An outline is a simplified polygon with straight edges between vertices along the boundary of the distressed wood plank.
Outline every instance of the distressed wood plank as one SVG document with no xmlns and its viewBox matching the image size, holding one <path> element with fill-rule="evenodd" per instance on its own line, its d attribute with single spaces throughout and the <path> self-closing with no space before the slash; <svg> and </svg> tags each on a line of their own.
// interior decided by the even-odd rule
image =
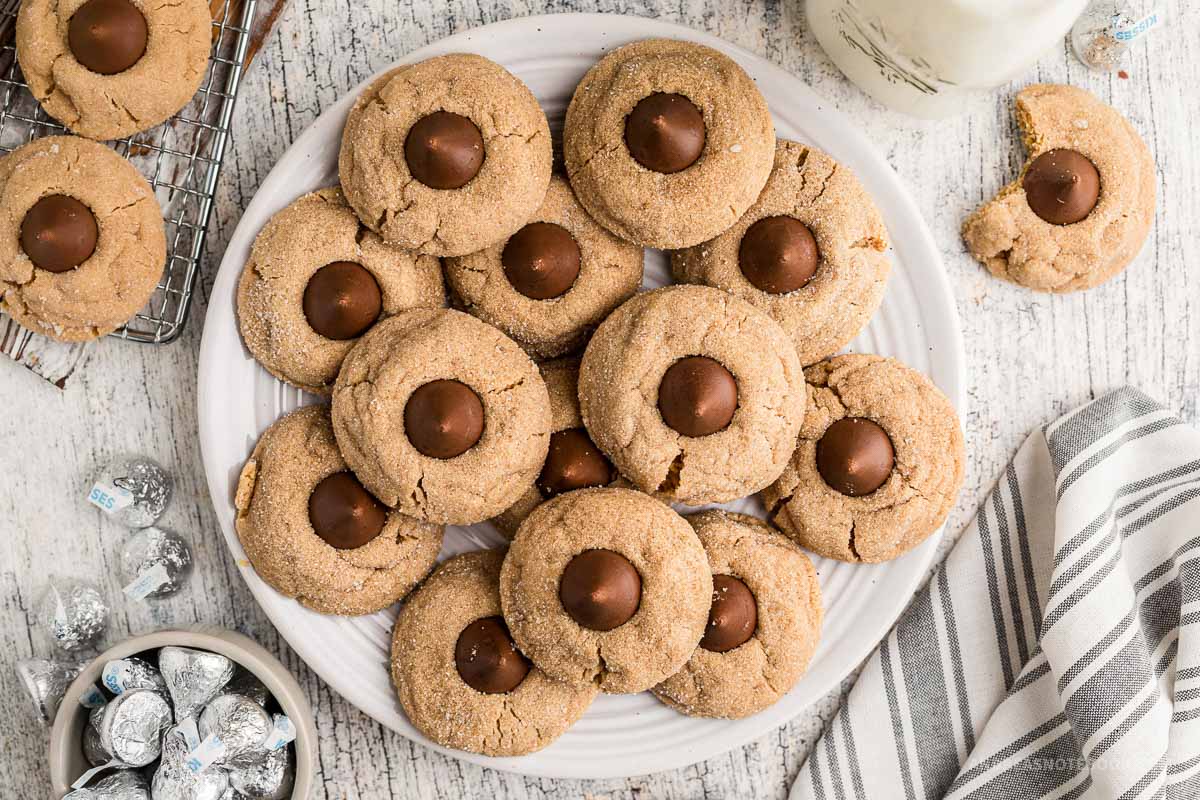
<svg viewBox="0 0 1200 800">
<path fill-rule="evenodd" d="M 686 769 L 626 780 L 590 782 L 537 780 L 489 771 L 429 751 L 379 726 L 333 693 L 300 662 L 257 607 L 225 551 L 206 492 L 195 433 L 195 368 L 202 316 L 220 254 L 251 195 L 290 142 L 323 110 L 359 81 L 403 54 L 438 38 L 499 19 L 545 11 L 594 10 L 658 17 L 703 29 L 765 56 L 806 81 L 863 129 L 910 187 L 942 250 L 962 320 L 968 367 L 968 405 L 964 416 L 969 452 L 966 484 L 948 530 L 959 531 L 1027 433 L 1069 408 L 1123 383 L 1135 384 L 1196 422 L 1200 377 L 1200 292 L 1190 267 L 1200 258 L 1200 176 L 1189 126 L 1200 117 L 1200 96 L 1184 81 L 1200 60 L 1199 13 L 1178 0 L 1168 3 L 1174 22 L 1135 53 L 1127 80 L 1088 73 L 1061 47 L 1018 83 L 971 104 L 959 118 L 937 123 L 917 122 L 883 110 L 844 80 L 807 32 L 799 0 L 549 0 L 455 0 L 439 3 L 387 0 L 294 0 L 247 79 L 211 231 L 209 254 L 191 324 L 177 345 L 156 349 L 101 341 L 62 394 L 12 365 L 0 363 L 0 438 L 9 453 L 0 498 L 0 673 L 15 692 L 9 659 L 47 652 L 28 627 L 33 594 L 48 571 L 101 577 L 111 598 L 119 595 L 118 579 L 111 571 L 121 535 L 83 502 L 82 490 L 96 465 L 124 449 L 144 452 L 174 466 L 180 485 L 165 523 L 187 535 L 196 547 L 197 575 L 182 595 L 155 606 L 120 607 L 109 640 L 160 626 L 200 621 L 232 626 L 260 640 L 296 673 L 319 714 L 322 782 L 313 798 L 407 798 L 479 796 L 510 798 L 782 797 L 840 697 L 837 691 L 787 725 L 743 748 Z M 1143 256 L 1124 276 L 1090 293 L 1062 297 L 1039 296 L 992 280 L 964 253 L 957 234 L 961 219 L 1014 175 L 1023 159 L 1010 105 L 1016 87 L 1038 79 L 1088 86 L 1129 115 L 1157 155 L 1160 201 L 1154 232 Z M 0 714 L 0 796 L 44 798 L 46 782 L 44 735 L 29 713 Z"/>
<path fill-rule="evenodd" d="M 0 352 L 8 356 L 15 362 L 59 388 L 64 388 L 67 380 L 86 358 L 86 348 L 82 345 L 70 345 L 56 342 L 22 327 L 6 316 L 0 316 Z"/>
</svg>

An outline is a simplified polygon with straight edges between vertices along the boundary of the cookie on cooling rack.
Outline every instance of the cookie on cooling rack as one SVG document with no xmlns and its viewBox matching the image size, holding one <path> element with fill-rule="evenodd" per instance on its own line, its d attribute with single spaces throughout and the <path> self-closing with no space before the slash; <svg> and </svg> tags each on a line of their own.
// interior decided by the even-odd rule
<svg viewBox="0 0 1200 800">
<path fill-rule="evenodd" d="M 109 333 L 128 321 L 151 297 L 161 276 L 166 254 L 166 240 L 160 208 L 148 183 L 129 162 L 104 146 L 75 136 L 44 137 L 21 147 L 0 160 L 0 307 L 26 328 L 62 341 L 86 341 Z"/>
<path fill-rule="evenodd" d="M 792 339 L 802 364 L 812 364 L 837 352 L 857 335 L 881 304 L 891 264 L 885 253 L 888 240 L 882 218 L 855 174 L 823 152 L 797 142 L 781 140 L 777 144 L 773 171 L 757 202 L 731 228 L 710 241 L 671 254 L 671 267 L 676 281 L 714 286 L 748 301 L 771 316 Z"/>
<path fill-rule="evenodd" d="M 597 692 L 593 684 L 567 684 L 554 679 L 528 661 L 517 649 L 502 616 L 498 586 L 503 552 L 487 550 L 467 553 L 445 561 L 406 602 L 395 622 L 391 655 L 391 675 L 400 701 L 411 723 L 439 745 L 492 756 L 514 756 L 536 751 L 551 743 L 577 721 L 589 707 Z"/>
<path fill-rule="evenodd" d="M 475 252 L 510 236 L 528 221 L 543 201 L 551 175 L 552 154 L 548 121 L 531 92 L 521 81 L 494 62 L 474 54 L 449 54 L 395 69 L 376 80 L 359 96 L 348 116 L 339 152 L 339 177 L 346 197 L 365 225 L 391 243 L 435 256 L 457 256 Z"/>
<path fill-rule="evenodd" d="M 406 595 L 432 568 L 442 543 L 443 528 L 388 509 L 369 493 L 349 470 L 337 448 L 327 406 L 307 406 L 282 417 L 264 432 L 241 472 L 236 495 L 236 532 L 257 574 L 279 592 L 316 611 L 329 614 L 362 615 L 386 608 Z"/>
<path fill-rule="evenodd" d="M 32 93 L 47 113 L 77 134 L 99 140 L 120 138 L 155 127 L 188 104 L 205 76 L 212 40 L 212 19 L 207 2 L 201 0 L 23 0 L 16 26 L 16 55 Z"/>
<path fill-rule="evenodd" d="M 257 237 L 238 285 L 238 323 L 244 342 L 257 361 L 275 376 L 303 390 L 328 395 L 344 358 L 357 339 L 378 321 L 408 308 L 445 306 L 445 291 L 438 259 L 384 244 L 377 235 L 363 228 L 337 188 L 327 188 L 303 196 L 273 216 Z"/>
<path fill-rule="evenodd" d="M 958 417 L 948 398 L 926 376 L 893 359 L 863 354 L 848 354 L 823 361 L 804 370 L 808 385 L 808 407 L 795 451 L 779 479 L 761 493 L 771 521 L 803 547 L 822 556 L 850 562 L 881 562 L 897 557 L 921 543 L 943 523 L 955 503 L 964 475 L 964 442 Z"/>
<path fill-rule="evenodd" d="M 713 598 L 704 636 L 684 668 L 652 689 L 659 700 L 693 717 L 743 718 L 767 708 L 788 692 L 803 675 L 819 641 L 823 612 L 816 570 L 807 556 L 793 543 L 757 518 L 713 509 L 687 518 L 704 546 L 713 575 Z"/>
</svg>

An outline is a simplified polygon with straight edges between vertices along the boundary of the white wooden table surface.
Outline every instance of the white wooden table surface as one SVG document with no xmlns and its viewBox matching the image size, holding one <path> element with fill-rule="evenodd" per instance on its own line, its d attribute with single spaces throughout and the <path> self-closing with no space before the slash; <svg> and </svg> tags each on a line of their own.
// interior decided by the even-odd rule
<svg viewBox="0 0 1200 800">
<path fill-rule="evenodd" d="M 859 124 L 910 187 L 933 229 L 955 290 L 966 343 L 968 403 L 964 416 L 969 455 L 966 485 L 948 528 L 957 534 L 1027 432 L 1073 406 L 1121 384 L 1132 383 L 1196 421 L 1200 379 L 1200 284 L 1192 274 L 1200 265 L 1200 175 L 1195 154 L 1200 102 L 1193 75 L 1200 60 L 1199 14 L 1171 1 L 1172 27 L 1154 35 L 1127 65 L 1128 79 L 1090 74 L 1061 46 L 1020 82 L 1055 81 L 1084 85 L 1126 112 L 1157 156 L 1160 208 L 1143 256 L 1124 276 L 1092 292 L 1061 297 L 1036 295 L 992 280 L 965 255 L 957 233 L 961 218 L 1013 176 L 1023 158 L 1009 108 L 1014 86 L 972 104 L 955 120 L 926 124 L 885 111 L 844 80 L 807 31 L 800 0 L 561 0 L 557 2 L 480 0 L 295 0 L 247 76 L 235 120 L 235 136 L 220 185 L 204 273 L 189 327 L 177 344 L 155 349 L 106 339 L 93 346 L 78 376 L 62 392 L 10 362 L 0 363 L 0 701 L 0 743 L 0 797 L 43 798 L 47 795 L 46 734 L 27 709 L 12 670 L 13 660 L 49 652 L 34 626 L 34 599 L 47 574 L 77 575 L 98 581 L 115 603 L 109 642 L 170 624 L 211 623 L 240 629 L 279 654 L 307 690 L 320 723 L 318 798 L 396 798 L 474 796 L 509 798 L 782 797 L 839 698 L 836 692 L 790 724 L 743 748 L 683 770 L 626 780 L 595 782 L 536 780 L 490 771 L 434 753 L 384 729 L 334 694 L 293 654 L 249 595 L 223 543 L 205 486 L 197 443 L 195 370 L 206 299 L 225 243 L 262 178 L 293 139 L 323 110 L 359 81 L 412 49 L 450 34 L 501 19 L 549 11 L 593 10 L 659 17 L 703 29 L 765 56 L 796 74 Z M 191 537 L 198 567 L 187 590 L 155 605 L 121 603 L 114 559 L 123 533 L 84 503 L 84 489 L 97 466 L 123 450 L 150 454 L 172 468 L 178 493 L 163 523 Z"/>
</svg>

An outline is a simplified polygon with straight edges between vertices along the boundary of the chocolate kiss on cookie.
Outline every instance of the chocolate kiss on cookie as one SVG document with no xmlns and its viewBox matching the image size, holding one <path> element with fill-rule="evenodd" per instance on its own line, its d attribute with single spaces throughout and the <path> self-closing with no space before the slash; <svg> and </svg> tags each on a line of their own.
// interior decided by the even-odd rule
<svg viewBox="0 0 1200 800">
<path fill-rule="evenodd" d="M 382 310 L 382 292 L 374 276 L 365 268 L 355 262 L 335 261 L 321 268 L 310 278 L 303 296 L 303 309 L 309 325 L 320 335 L 332 340 L 346 340 L 357 338 L 376 322 Z"/>
<path fill-rule="evenodd" d="M 690 356 L 678 360 L 667 369 L 660 383 L 658 397 L 658 407 L 665 423 L 679 434 L 691 437 L 702 437 L 721 431 L 729 425 L 738 407 L 738 387 L 733 374 L 719 362 L 706 356 Z"/>
<path fill-rule="evenodd" d="M 468 117 L 445 111 L 437 111 L 418 120 L 411 128 L 406 138 L 404 150 L 406 162 L 413 177 L 423 184 L 435 189 L 447 190 L 460 188 L 468 183 L 478 174 L 485 157 L 484 141 L 478 128 Z"/>
<path fill-rule="evenodd" d="M 330 545 L 338 549 L 353 549 L 363 546 L 375 538 L 382 530 L 386 522 L 387 510 L 376 498 L 367 491 L 351 472 L 341 471 L 330 475 L 317 484 L 310 495 L 308 503 L 309 518 L 315 532 Z"/>
<path fill-rule="evenodd" d="M 530 669 L 530 663 L 516 648 L 506 624 L 500 615 L 475 620 L 462 630 L 456 642 L 455 651 L 455 664 L 458 674 L 467 685 L 482 693 L 491 694 L 503 694 L 513 690 L 524 680 Z"/>
<path fill-rule="evenodd" d="M 1038 156 L 1030 165 L 1022 181 L 1028 204 L 1037 216 L 1049 223 L 1059 225 L 1070 225 L 1084 220 L 1096 206 L 1100 193 L 1100 176 L 1095 166 L 1088 158 L 1076 151 L 1068 149 L 1052 149 Z"/>
<path fill-rule="evenodd" d="M 142 12 L 129 0 L 89 0 L 74 13 L 68 25 L 68 45 L 76 60 L 92 72 L 107 75 L 123 72 L 138 62 L 146 52 L 148 38 L 148 26 Z"/>
<path fill-rule="evenodd" d="M 625 556 L 610 550 L 592 549 L 583 551 L 569 562 L 563 571 L 559 588 L 559 597 L 564 609 L 582 627 L 597 631 L 610 631 L 626 623 L 635 615 L 640 605 L 642 589 L 641 575 Z"/>
<path fill-rule="evenodd" d="M 534 222 L 526 225 L 510 238 L 502 251 L 501 260 L 505 275 L 509 282 L 521 295 L 536 300 L 552 299 L 565 294 L 574 284 L 580 272 L 581 258 L 580 248 L 571 234 L 560 225 L 547 222 Z"/>
<path fill-rule="evenodd" d="M 787 216 L 772 216 L 757 221 L 748 228 L 740 243 L 738 257 L 740 270 L 749 282 L 762 291 L 773 294 L 785 294 L 802 288 L 810 282 L 818 267 L 819 253 L 816 241 L 808 227 L 795 218 Z"/>
<path fill-rule="evenodd" d="M 626 119 L 624 138 L 630 153 L 639 164 L 656 172 L 667 174 L 679 172 L 689 167 L 698 160 L 703 151 L 706 139 L 706 130 L 703 115 L 691 100 L 681 94 L 656 92 L 639 101 Z"/>
<path fill-rule="evenodd" d="M 55 273 L 63 273 L 76 268 L 90 257 L 95 250 L 98 238 L 98 226 L 94 215 L 88 207 L 74 198 L 59 193 L 43 197 L 28 210 L 21 224 L 20 239 L 22 248 L 36 267 Z"/>
<path fill-rule="evenodd" d="M 816 457 L 818 472 L 830 487 L 847 496 L 856 497 L 873 493 L 885 483 L 893 470 L 895 455 L 891 439 L 883 428 L 869 419 L 848 417 L 831 424 L 817 444 Z"/>
<path fill-rule="evenodd" d="M 583 428 L 570 428 L 552 433 L 547 458 L 536 484 L 539 490 L 547 499 L 561 493 L 577 489 L 607 485 L 617 478 L 616 472 L 611 463 L 597 448 Z"/>
<path fill-rule="evenodd" d="M 705 633 L 699 644 L 705 650 L 722 653 L 735 649 L 754 636 L 758 618 L 756 601 L 753 594 L 743 581 L 732 575 L 713 575 L 713 600 Z"/>
<path fill-rule="evenodd" d="M 457 457 L 473 447 L 482 436 L 484 425 L 484 409 L 479 396 L 469 387 L 459 381 L 443 379 L 424 384 L 413 392 L 405 406 L 404 421 L 407 437 L 418 451 L 431 458 L 446 459 Z"/>
</svg>

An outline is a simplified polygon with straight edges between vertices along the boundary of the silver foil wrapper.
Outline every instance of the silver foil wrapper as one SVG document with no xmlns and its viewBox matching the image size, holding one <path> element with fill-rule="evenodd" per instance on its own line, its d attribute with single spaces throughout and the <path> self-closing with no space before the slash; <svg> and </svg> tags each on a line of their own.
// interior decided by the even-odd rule
<svg viewBox="0 0 1200 800">
<path fill-rule="evenodd" d="M 176 723 L 196 714 L 215 697 L 234 675 L 234 663 L 221 654 L 170 646 L 159 650 L 159 669 L 165 681 L 173 703 Z"/>
<path fill-rule="evenodd" d="M 152 780 L 152 797 L 156 800 L 224 800 L 229 787 L 229 780 L 225 771 L 217 768 L 194 771 L 188 767 L 187 762 L 190 749 L 184 737 L 178 731 L 170 730 L 164 738 L 161 760 Z"/>
<path fill-rule="evenodd" d="M 112 762 L 112 755 L 105 750 L 100 738 L 99 729 L 89 724 L 85 726 L 82 738 L 82 747 L 85 757 L 91 766 L 100 766 Z"/>
<path fill-rule="evenodd" d="M 91 709 L 89 716 L 89 726 L 95 729 L 98 734 L 101 724 L 107 703 L 105 704 Z"/>
<path fill-rule="evenodd" d="M 94 682 L 83 688 L 79 698 L 79 702 L 81 706 L 87 709 L 92 710 L 105 705 L 107 702 L 107 697 L 97 684 Z"/>
<path fill-rule="evenodd" d="M 257 758 L 234 766 L 229 771 L 230 786 L 246 797 L 255 800 L 284 800 L 292 795 L 295 771 L 293 754 L 290 745 L 278 749 L 266 751 Z"/>
<path fill-rule="evenodd" d="M 38 619 L 48 633 L 50 640 L 56 647 L 69 652 L 80 650 L 93 645 L 104 631 L 108 623 L 109 608 L 99 590 L 89 583 L 72 579 L 53 579 L 42 593 L 38 605 Z"/>
<path fill-rule="evenodd" d="M 105 467 L 97 477 L 97 483 L 110 485 L 129 493 L 128 505 L 106 511 L 111 518 L 129 528 L 143 528 L 153 525 L 165 511 L 173 492 L 173 480 L 164 468 L 149 458 L 127 454 L 116 459 Z"/>
<path fill-rule="evenodd" d="M 103 745 L 100 735 L 101 725 L 107 707 L 107 703 L 91 708 L 88 723 L 85 727 L 83 738 L 83 747 L 85 756 L 93 766 L 112 764 L 119 768 L 128 768 L 128 765 L 121 765 Z"/>
<path fill-rule="evenodd" d="M 157 527 L 147 527 L 132 534 L 125 543 L 120 554 L 120 567 L 122 580 L 127 587 L 126 591 L 137 599 L 148 597 L 165 597 L 175 593 L 186 583 L 191 574 L 193 565 L 191 550 L 186 540 L 177 533 Z"/>
<path fill-rule="evenodd" d="M 63 800 L 151 800 L 148 784 L 138 772 L 133 770 L 122 770 L 94 780 L 90 786 L 74 790 L 64 796 Z"/>
<path fill-rule="evenodd" d="M 221 693 L 239 694 L 248 697 L 260 706 L 265 708 L 271 696 L 266 686 L 252 673 L 239 665 L 235 665 L 234 676 L 225 686 Z"/>
<path fill-rule="evenodd" d="M 151 689 L 166 698 L 168 694 L 165 681 L 161 674 L 154 666 L 142 659 L 133 657 L 116 660 L 111 660 L 106 663 L 101 674 L 101 681 L 105 688 L 113 694 L 118 695 L 126 691 L 137 689 Z"/>
<path fill-rule="evenodd" d="M 146 689 L 134 689 L 122 693 L 108 703 L 100 720 L 100 740 L 102 748 L 122 763 L 130 766 L 139 767 L 146 765 L 158 758 L 161 752 L 163 733 L 171 723 L 171 708 L 167 701 L 157 692 Z"/>
<path fill-rule="evenodd" d="M 202 739 L 215 735 L 224 744 L 224 752 L 218 763 L 237 764 L 246 759 L 252 760 L 263 752 L 265 740 L 272 729 L 272 720 L 262 707 L 246 696 L 235 694 L 223 694 L 212 700 L 204 709 L 198 721 L 199 733 Z"/>
<path fill-rule="evenodd" d="M 16 669 L 20 679 L 30 696 L 36 713 L 43 723 L 52 723 L 67 689 L 82 667 L 78 664 L 40 659 L 29 659 L 17 662 Z"/>
</svg>

